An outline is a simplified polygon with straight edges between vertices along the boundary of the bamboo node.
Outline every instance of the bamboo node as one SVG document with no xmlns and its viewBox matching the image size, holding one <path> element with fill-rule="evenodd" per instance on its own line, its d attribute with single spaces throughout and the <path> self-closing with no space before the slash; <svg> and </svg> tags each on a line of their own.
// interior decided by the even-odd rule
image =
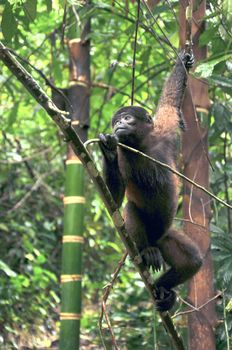
<svg viewBox="0 0 232 350">
<path fill-rule="evenodd" d="M 83 244 L 84 242 L 84 238 L 82 236 L 70 235 L 64 235 L 62 238 L 62 243 L 79 243 Z"/>
<path fill-rule="evenodd" d="M 81 318 L 81 314 L 79 313 L 60 313 L 60 320 L 80 320 Z"/>
<path fill-rule="evenodd" d="M 73 164 L 81 164 L 81 162 L 79 158 L 78 157 L 74 157 L 65 161 L 66 165 Z"/>
<path fill-rule="evenodd" d="M 78 274 L 73 274 L 67 275 L 69 274 L 64 274 L 63 276 L 62 274 L 60 278 L 61 282 L 61 283 L 65 283 L 72 282 L 81 281 L 82 279 L 82 275 Z"/>
<path fill-rule="evenodd" d="M 68 197 L 64 197 L 63 200 L 64 205 L 71 204 L 84 204 L 85 202 L 85 197 L 81 196 L 66 196 Z"/>
<path fill-rule="evenodd" d="M 196 107 L 196 112 L 199 112 L 207 114 L 209 113 L 208 109 L 201 107 Z"/>
</svg>

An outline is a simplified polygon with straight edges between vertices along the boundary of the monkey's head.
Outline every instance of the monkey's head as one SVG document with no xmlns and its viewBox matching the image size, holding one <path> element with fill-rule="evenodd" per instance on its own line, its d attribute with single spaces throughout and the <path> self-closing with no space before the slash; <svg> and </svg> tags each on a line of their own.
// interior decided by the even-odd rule
<svg viewBox="0 0 232 350">
<path fill-rule="evenodd" d="M 136 106 L 131 106 L 129 107 L 122 107 L 113 115 L 112 122 L 113 133 L 114 133 L 120 142 L 130 145 L 139 145 L 144 139 L 153 129 L 154 125 L 153 124 L 153 120 L 146 110 L 144 108 Z"/>
</svg>

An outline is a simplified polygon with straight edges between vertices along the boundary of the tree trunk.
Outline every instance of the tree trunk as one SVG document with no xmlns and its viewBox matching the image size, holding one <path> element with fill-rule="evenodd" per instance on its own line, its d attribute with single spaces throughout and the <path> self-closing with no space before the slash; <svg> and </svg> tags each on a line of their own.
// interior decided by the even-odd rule
<svg viewBox="0 0 232 350">
<path fill-rule="evenodd" d="M 82 262 L 83 226 L 84 205 L 85 201 L 84 192 L 84 171 L 83 166 L 69 146 L 66 164 L 66 175 L 64 205 L 64 227 L 62 257 L 61 294 L 61 315 L 60 350 L 79 350 L 80 342 L 81 296 Z M 87 140 L 87 131 L 89 124 L 89 96 L 90 74 L 90 54 L 89 52 L 90 44 L 86 37 L 90 30 L 90 23 L 88 22 L 85 27 L 81 39 L 71 39 L 68 44 L 70 57 L 70 87 L 65 91 L 70 102 L 71 106 L 66 103 L 66 108 L 70 113 L 72 122 L 72 126 L 76 129 L 82 141 Z"/>
<path fill-rule="evenodd" d="M 211 215 L 210 204 L 210 197 L 187 182 L 184 182 L 184 218 L 203 226 L 205 227 L 198 226 L 188 222 L 185 223 L 184 228 L 185 232 L 197 243 L 201 250 L 204 257 L 204 262 L 200 271 L 193 277 L 189 283 L 189 289 L 188 296 L 189 302 L 196 307 L 200 307 L 205 303 L 210 302 L 199 310 L 190 313 L 188 317 L 189 335 L 189 350 L 211 350 L 215 349 L 215 343 L 214 328 L 216 324 L 215 302 L 210 300 L 214 297 L 212 260 L 210 250 L 210 239 L 208 227 Z M 183 105 L 183 111 L 187 125 L 187 130 L 184 134 L 182 147 L 184 168 L 184 174 L 197 183 L 208 188 L 209 182 L 208 140 L 207 142 L 208 131 L 206 126 L 208 111 L 210 104 L 207 84 L 191 77 L 189 80 L 189 87 L 186 93 Z M 196 61 L 206 58 L 207 49 L 198 45 L 200 35 L 204 30 L 205 25 L 203 19 L 205 12 L 206 1 L 199 2 L 195 0 L 193 2 L 193 13 L 192 30 L 194 55 Z M 180 35 L 181 47 L 184 47 L 185 43 L 186 22 L 185 19 L 186 7 L 188 4 L 188 0 L 180 0 L 180 24 L 181 30 Z M 190 90 L 193 93 L 191 98 Z"/>
</svg>

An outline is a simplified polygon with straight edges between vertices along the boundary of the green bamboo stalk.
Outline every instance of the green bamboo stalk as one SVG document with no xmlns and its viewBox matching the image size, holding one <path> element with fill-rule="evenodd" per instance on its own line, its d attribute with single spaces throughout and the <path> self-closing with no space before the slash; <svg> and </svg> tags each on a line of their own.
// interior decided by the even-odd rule
<svg viewBox="0 0 232 350">
<path fill-rule="evenodd" d="M 60 318 L 61 322 L 60 337 L 60 350 L 78 350 L 80 346 L 81 299 L 82 256 L 84 205 L 85 200 L 84 195 L 84 169 L 82 164 L 69 145 L 66 165 L 67 165 L 65 186 L 64 209 L 64 227 L 62 257 L 61 294 L 61 311 Z M 90 24 L 88 20 L 85 26 L 80 39 L 70 39 L 68 44 L 70 59 L 70 86 L 67 91 L 67 95 L 72 107 L 67 104 L 65 110 L 69 110 L 71 119 L 72 126 L 76 130 L 82 141 L 87 140 L 87 132 L 89 121 L 89 95 L 90 73 L 90 65 L 89 42 L 85 40 L 90 30 Z"/>
<path fill-rule="evenodd" d="M 66 171 L 65 187 L 64 206 L 64 227 L 62 253 L 61 292 L 61 297 L 62 303 L 60 317 L 61 322 L 60 337 L 60 349 L 64 350 L 79 349 L 79 340 L 81 312 L 81 288 L 82 266 L 83 225 L 84 205 L 85 200 L 84 195 L 84 178 L 83 174 L 84 170 L 82 165 L 76 156 L 67 160 L 66 163 L 67 168 Z"/>
</svg>

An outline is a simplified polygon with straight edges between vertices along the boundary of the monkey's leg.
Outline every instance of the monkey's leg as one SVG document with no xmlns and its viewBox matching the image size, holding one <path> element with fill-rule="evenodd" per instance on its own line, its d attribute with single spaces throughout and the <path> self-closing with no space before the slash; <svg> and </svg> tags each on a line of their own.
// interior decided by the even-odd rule
<svg viewBox="0 0 232 350">
<path fill-rule="evenodd" d="M 148 241 L 147 236 L 145 224 L 143 221 L 141 213 L 137 207 L 134 203 L 129 201 L 126 206 L 124 212 L 125 223 L 126 229 L 129 234 L 131 238 L 135 243 L 139 251 L 144 262 L 148 267 L 152 265 L 152 268 L 156 270 L 160 270 L 163 261 L 162 256 L 158 247 L 151 246 Z"/>
<path fill-rule="evenodd" d="M 200 251 L 193 241 L 186 235 L 182 232 L 171 229 L 157 242 L 163 257 L 166 262 L 170 265 L 170 269 L 166 272 L 156 281 L 156 285 L 159 290 L 163 290 L 164 295 L 163 299 L 159 300 L 157 304 L 159 311 L 164 311 L 170 309 L 173 305 L 175 301 L 175 294 L 171 289 L 191 278 L 200 268 L 202 264 L 202 257 Z M 169 293 L 173 295 L 168 295 Z"/>
</svg>

